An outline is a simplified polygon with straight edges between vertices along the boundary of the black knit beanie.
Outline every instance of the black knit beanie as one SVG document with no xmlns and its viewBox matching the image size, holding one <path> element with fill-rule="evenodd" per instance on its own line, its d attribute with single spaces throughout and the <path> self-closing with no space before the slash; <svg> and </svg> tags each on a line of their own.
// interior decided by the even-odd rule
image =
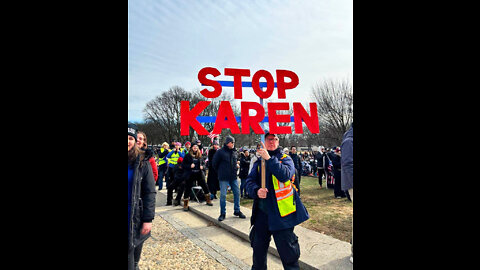
<svg viewBox="0 0 480 270">
<path fill-rule="evenodd" d="M 138 128 L 135 124 L 128 122 L 128 135 L 129 135 L 135 138 L 135 141 L 137 141 L 137 136 Z"/>
<path fill-rule="evenodd" d="M 226 139 L 224 145 L 226 145 L 231 142 L 235 143 L 235 139 L 234 138 L 230 136 L 226 136 Z"/>
</svg>

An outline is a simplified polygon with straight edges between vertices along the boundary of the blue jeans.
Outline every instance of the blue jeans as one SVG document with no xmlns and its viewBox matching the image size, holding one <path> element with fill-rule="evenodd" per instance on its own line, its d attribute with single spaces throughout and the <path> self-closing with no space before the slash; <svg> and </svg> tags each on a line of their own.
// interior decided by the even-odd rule
<svg viewBox="0 0 480 270">
<path fill-rule="evenodd" d="M 239 212 L 240 212 L 240 192 L 237 179 L 233 179 L 235 180 L 225 181 L 219 181 L 220 187 L 220 214 L 225 216 L 226 212 L 226 198 L 228 185 L 230 185 L 232 191 L 234 196 L 234 213 Z"/>
<path fill-rule="evenodd" d="M 241 180 L 240 189 L 240 193 L 242 197 L 245 196 L 246 196 L 246 178 L 242 179 Z"/>
<path fill-rule="evenodd" d="M 163 179 L 165 175 L 166 171 L 166 168 L 162 168 L 161 166 L 158 166 L 158 178 L 157 182 L 159 187 L 159 190 L 162 190 L 163 188 Z"/>
</svg>

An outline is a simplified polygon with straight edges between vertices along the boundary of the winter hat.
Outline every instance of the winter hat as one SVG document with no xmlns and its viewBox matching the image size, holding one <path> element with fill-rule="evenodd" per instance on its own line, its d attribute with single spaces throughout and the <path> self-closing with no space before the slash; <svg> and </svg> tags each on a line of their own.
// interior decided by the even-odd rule
<svg viewBox="0 0 480 270">
<path fill-rule="evenodd" d="M 128 122 L 128 135 L 129 135 L 135 138 L 135 141 L 137 141 L 137 136 L 138 128 L 135 124 Z"/>
<path fill-rule="evenodd" d="M 180 146 L 181 148 L 181 143 L 179 142 L 175 142 L 174 145 L 176 146 Z"/>
<path fill-rule="evenodd" d="M 219 145 L 219 142 L 217 140 L 213 140 L 212 146 L 213 145 Z"/>
<path fill-rule="evenodd" d="M 235 139 L 234 138 L 230 136 L 226 136 L 226 139 L 224 144 L 226 145 L 231 142 L 235 143 Z"/>
<path fill-rule="evenodd" d="M 186 142 L 185 142 L 184 146 L 185 144 L 185 146 L 190 145 L 192 144 L 188 141 Z"/>
</svg>

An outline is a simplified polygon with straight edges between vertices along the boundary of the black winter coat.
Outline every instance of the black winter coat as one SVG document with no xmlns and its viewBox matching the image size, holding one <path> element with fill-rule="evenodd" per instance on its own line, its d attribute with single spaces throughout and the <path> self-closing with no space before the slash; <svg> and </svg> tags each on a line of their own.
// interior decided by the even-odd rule
<svg viewBox="0 0 480 270">
<path fill-rule="evenodd" d="M 212 148 L 208 152 L 208 163 L 207 161 L 208 173 L 207 184 L 210 191 L 210 192 L 214 193 L 219 190 L 220 190 L 218 177 L 217 173 L 213 168 L 212 163 L 213 165 L 213 158 L 217 150 L 216 150 Z"/>
<path fill-rule="evenodd" d="M 140 232 L 144 222 L 152 222 L 155 215 L 155 201 L 156 197 L 155 182 L 151 166 L 147 159 L 140 160 L 140 155 L 134 165 L 134 174 L 132 188 L 132 194 L 130 228 L 128 238 L 129 250 L 137 246 L 150 237 L 151 233 L 143 236 Z"/>
<path fill-rule="evenodd" d="M 245 156 L 242 152 L 240 159 L 240 167 L 239 178 L 242 179 L 246 179 L 249 173 L 249 169 L 251 160 L 250 156 Z"/>
<path fill-rule="evenodd" d="M 303 170 L 302 162 L 301 161 L 300 157 L 296 154 L 290 154 L 290 158 L 291 157 L 295 167 L 300 174 Z"/>
<path fill-rule="evenodd" d="M 320 152 L 318 153 L 317 153 L 315 157 L 316 161 L 317 167 L 322 168 L 324 168 L 324 171 L 328 166 L 328 160 L 325 153 Z"/>
<path fill-rule="evenodd" d="M 189 179 L 191 175 L 191 174 L 194 170 L 196 171 L 200 171 L 203 175 L 203 179 L 205 174 L 204 171 L 204 170 L 200 170 L 200 166 L 201 166 L 205 169 L 205 164 L 204 160 L 202 156 L 199 158 L 195 164 L 195 166 L 192 170 L 191 165 L 192 164 L 194 164 L 194 159 L 192 155 L 188 153 L 189 154 L 186 154 L 182 162 L 184 171 L 184 176 L 183 174 L 184 179 Z"/>
<path fill-rule="evenodd" d="M 228 181 L 237 179 L 237 157 L 236 148 L 230 149 L 225 145 L 215 153 L 213 160 L 212 165 L 214 169 L 217 173 L 219 181 Z"/>
<path fill-rule="evenodd" d="M 341 180 L 341 157 L 335 154 L 332 154 L 331 159 L 333 167 L 333 171 L 335 179 Z"/>
</svg>

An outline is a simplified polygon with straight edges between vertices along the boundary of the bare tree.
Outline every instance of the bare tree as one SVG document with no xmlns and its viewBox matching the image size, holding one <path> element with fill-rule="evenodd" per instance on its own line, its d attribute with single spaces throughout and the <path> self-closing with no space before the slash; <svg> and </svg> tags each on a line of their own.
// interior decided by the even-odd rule
<svg viewBox="0 0 480 270">
<path fill-rule="evenodd" d="M 187 100 L 194 102 L 192 93 L 185 91 L 182 87 L 174 86 L 167 91 L 156 97 L 145 105 L 147 106 L 143 109 L 144 115 L 144 119 L 146 123 L 155 123 L 161 131 L 162 140 L 169 142 L 172 140 L 180 140 L 180 101 Z"/>
<path fill-rule="evenodd" d="M 320 138 L 324 143 L 322 144 L 340 144 L 344 133 L 346 132 L 353 121 L 353 87 L 347 79 L 338 81 L 328 80 L 320 84 L 315 85 L 312 89 L 312 98 L 317 102 L 320 125 Z"/>
<path fill-rule="evenodd" d="M 178 86 L 172 86 L 169 90 L 164 92 L 147 103 L 143 111 L 144 115 L 145 124 L 144 128 L 149 129 L 150 134 L 148 143 L 160 141 L 170 142 L 174 140 L 184 143 L 188 141 L 192 142 L 197 139 L 201 140 L 203 145 L 210 145 L 210 139 L 206 136 L 199 136 L 190 126 L 190 131 L 188 136 L 180 136 L 180 105 L 181 101 L 190 101 L 190 107 L 192 108 L 200 101 L 211 101 L 211 103 L 199 116 L 215 116 L 218 112 L 219 106 L 221 101 L 232 101 L 233 99 L 230 95 L 225 93 L 216 99 L 208 99 L 203 96 L 197 91 L 189 92 Z M 209 131 L 213 130 L 214 123 L 201 123 Z M 238 110 L 233 104 L 232 108 L 234 112 Z M 152 140 L 149 139 L 152 135 Z"/>
</svg>

